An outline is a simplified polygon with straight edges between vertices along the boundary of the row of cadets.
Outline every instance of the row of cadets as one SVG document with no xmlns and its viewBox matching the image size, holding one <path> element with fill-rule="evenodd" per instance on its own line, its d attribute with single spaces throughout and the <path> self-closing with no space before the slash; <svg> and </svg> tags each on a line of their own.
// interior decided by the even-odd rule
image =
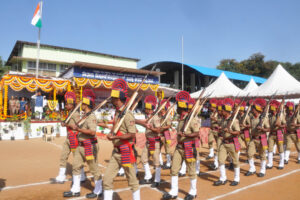
<svg viewBox="0 0 300 200">
<path fill-rule="evenodd" d="M 80 196 L 80 182 L 81 170 L 85 162 L 86 162 L 89 167 L 89 170 L 92 174 L 95 182 L 95 186 L 93 192 L 86 195 L 87 198 L 93 198 L 98 197 L 102 195 L 102 176 L 100 170 L 98 166 L 98 152 L 99 148 L 96 135 L 97 121 L 95 114 L 91 112 L 94 106 L 95 102 L 95 95 L 92 90 L 86 89 L 83 93 L 83 98 L 81 107 L 83 112 L 87 115 L 87 117 L 83 124 L 79 127 L 75 124 L 70 124 L 69 127 L 72 131 L 78 132 L 78 145 L 73 155 L 74 155 L 72 166 L 73 183 L 70 191 L 62 193 L 64 197 L 69 197 Z"/>
<path fill-rule="evenodd" d="M 51 179 L 51 183 L 56 184 L 62 184 L 65 182 L 66 176 L 66 171 L 67 161 L 71 152 L 72 152 L 73 156 L 76 149 L 78 145 L 78 140 L 77 138 L 78 132 L 72 130 L 69 126 L 70 125 L 75 125 L 80 119 L 80 115 L 79 111 L 75 111 L 71 118 L 70 119 L 67 123 L 62 122 L 62 126 L 67 128 L 67 136 L 62 146 L 62 150 L 59 162 L 59 172 L 58 176 L 54 179 Z M 65 107 L 69 114 L 70 113 L 71 113 L 75 107 L 76 103 L 76 96 L 74 92 L 70 91 L 69 91 L 67 92 L 66 92 L 64 97 L 66 106 Z M 82 166 L 81 171 L 81 175 L 80 177 L 81 183 L 85 182 L 86 178 L 84 171 L 84 169 Z"/>
<path fill-rule="evenodd" d="M 119 130 L 116 135 L 108 134 L 107 138 L 112 141 L 114 147 L 111 158 L 105 172 L 103 181 L 104 195 L 104 200 L 113 200 L 113 180 L 116 176 L 120 168 L 123 167 L 125 172 L 126 177 L 128 181 L 128 184 L 132 190 L 133 200 L 140 200 L 140 192 L 138 180 L 136 176 L 136 171 L 134 166 L 136 163 L 136 159 L 134 143 L 136 131 L 135 120 L 133 113 L 129 111 L 125 114 L 125 118 L 120 126 Z M 112 103 L 116 110 L 113 124 L 116 125 L 120 115 L 124 109 L 127 100 L 128 86 L 124 79 L 116 79 L 112 85 L 111 98 L 112 96 Z"/>
<path fill-rule="evenodd" d="M 186 132 L 182 132 L 185 124 L 185 119 L 188 115 L 188 105 L 191 98 L 189 93 L 185 91 L 180 91 L 182 92 L 177 93 L 176 97 L 177 105 L 177 112 L 180 116 L 177 131 L 177 141 L 178 143 L 174 152 L 171 169 L 171 190 L 163 195 L 163 199 L 176 199 L 178 194 L 178 173 L 181 167 L 181 165 L 184 160 L 186 161 L 187 169 L 190 179 L 190 192 L 186 195 L 184 199 L 187 200 L 195 199 L 197 195 L 197 186 L 196 163 L 196 154 L 197 152 L 195 146 L 195 138 L 199 136 L 200 125 L 197 119 L 192 119 L 192 120 Z"/>
</svg>

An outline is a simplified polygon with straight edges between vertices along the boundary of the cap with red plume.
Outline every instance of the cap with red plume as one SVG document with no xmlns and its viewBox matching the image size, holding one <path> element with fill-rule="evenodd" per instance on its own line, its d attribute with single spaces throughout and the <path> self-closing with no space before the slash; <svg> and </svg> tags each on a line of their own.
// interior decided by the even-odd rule
<svg viewBox="0 0 300 200">
<path fill-rule="evenodd" d="M 123 79 L 118 79 L 114 80 L 114 81 L 112 85 L 111 97 L 118 98 L 120 98 L 122 100 L 126 100 L 128 88 L 128 86 L 125 80 Z"/>
<path fill-rule="evenodd" d="M 69 91 L 67 92 L 66 92 L 64 96 L 65 100 L 66 103 L 75 104 L 76 100 L 76 94 L 73 92 Z"/>
<path fill-rule="evenodd" d="M 272 111 L 276 111 L 276 109 L 280 106 L 280 102 L 276 100 L 272 100 L 270 103 L 270 108 Z"/>
<path fill-rule="evenodd" d="M 188 105 L 191 98 L 189 93 L 185 91 L 180 91 L 178 94 L 177 92 L 176 99 L 178 107 L 183 108 L 188 108 Z"/>
<path fill-rule="evenodd" d="M 95 96 L 94 92 L 90 89 L 85 89 L 83 92 L 82 96 L 83 96 L 82 102 L 85 104 L 89 105 L 93 105 L 95 101 L 96 96 Z"/>
<path fill-rule="evenodd" d="M 235 99 L 234 102 L 235 107 L 236 106 L 240 104 L 241 100 L 239 99 Z"/>
<path fill-rule="evenodd" d="M 225 110 L 226 111 L 230 111 L 228 112 L 232 111 L 232 109 L 234 105 L 234 101 L 230 98 L 226 98 L 225 100 L 224 98 L 223 107 Z"/>
<path fill-rule="evenodd" d="M 223 102 L 225 100 L 219 99 L 217 102 L 217 106 L 219 111 L 221 111 L 222 110 Z"/>
<path fill-rule="evenodd" d="M 157 100 L 155 96 L 151 95 L 147 95 L 149 96 L 146 96 L 144 101 L 145 105 L 145 108 L 148 109 L 153 110 L 155 109 L 157 104 Z"/>
<path fill-rule="evenodd" d="M 253 102 L 253 104 L 256 110 L 262 112 L 263 110 L 266 105 L 266 100 L 261 98 L 256 98 Z"/>
<path fill-rule="evenodd" d="M 188 104 L 188 108 L 191 109 L 192 109 L 195 103 L 195 100 L 192 98 L 191 98 Z"/>
<path fill-rule="evenodd" d="M 218 100 L 216 99 L 210 99 L 209 104 L 210 102 L 211 107 L 212 107 L 216 108 L 217 106 Z"/>
<path fill-rule="evenodd" d="M 292 110 L 290 111 L 294 110 L 294 103 L 289 101 L 289 102 L 286 103 L 286 107 L 290 110 Z"/>
<path fill-rule="evenodd" d="M 240 104 L 240 110 L 244 111 L 246 106 L 246 102 L 245 101 L 241 101 L 243 102 Z"/>
<path fill-rule="evenodd" d="M 161 105 L 165 103 L 166 102 L 167 102 L 164 109 L 166 110 L 170 107 L 170 103 L 167 99 L 164 99 L 161 101 Z"/>
</svg>

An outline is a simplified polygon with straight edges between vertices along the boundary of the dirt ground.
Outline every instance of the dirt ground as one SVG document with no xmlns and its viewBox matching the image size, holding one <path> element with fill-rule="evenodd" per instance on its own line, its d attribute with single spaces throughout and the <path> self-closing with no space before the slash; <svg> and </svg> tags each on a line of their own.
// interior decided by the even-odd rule
<svg viewBox="0 0 300 200">
<path fill-rule="evenodd" d="M 72 156 L 70 156 L 67 168 L 67 177 L 70 180 L 62 184 L 50 184 L 49 179 L 57 176 L 59 168 L 59 159 L 61 151 L 61 144 L 65 141 L 65 137 L 55 138 L 54 142 L 45 142 L 41 139 L 36 139 L 13 141 L 0 141 L 0 199 L 39 199 L 64 199 L 62 195 L 64 191 L 70 191 L 70 185 Z M 268 170 L 265 177 L 259 178 L 255 175 L 248 177 L 244 176 L 248 169 L 248 165 L 244 162 L 246 158 L 242 150 L 241 159 L 241 180 L 239 185 L 235 187 L 228 186 L 233 179 L 233 171 L 227 170 L 227 177 L 229 181 L 226 185 L 217 187 L 213 186 L 213 182 L 219 179 L 219 171 L 210 171 L 207 166 L 213 162 L 213 160 L 205 161 L 208 151 L 207 146 L 201 147 L 201 174 L 197 181 L 198 199 L 270 199 L 274 200 L 279 199 L 299 199 L 298 195 L 300 179 L 300 164 L 296 164 L 297 154 L 294 148 L 289 163 L 283 170 L 277 170 L 279 155 L 275 155 L 274 169 Z M 163 192 L 170 191 L 170 179 L 169 170 L 162 170 L 162 183 L 158 189 L 153 189 L 149 185 L 141 186 L 141 199 L 146 200 L 152 200 L 161 199 Z M 114 183 L 114 199 L 131 199 L 131 192 L 128 186 L 126 179 L 122 177 L 116 177 Z M 100 144 L 99 163 L 100 169 L 103 174 L 111 155 L 112 145 L 108 140 L 99 139 Z M 179 178 L 179 195 L 178 199 L 183 199 L 189 190 L 190 182 L 187 177 Z M 85 199 L 85 194 L 89 193 L 92 189 L 94 184 L 90 179 L 81 186 L 81 197 L 70 199 Z M 144 174 L 141 164 L 139 164 L 140 172 L 139 177 L 142 178 Z M 259 162 L 256 160 L 257 171 L 259 171 Z M 91 175 L 85 166 L 88 177 Z"/>
</svg>

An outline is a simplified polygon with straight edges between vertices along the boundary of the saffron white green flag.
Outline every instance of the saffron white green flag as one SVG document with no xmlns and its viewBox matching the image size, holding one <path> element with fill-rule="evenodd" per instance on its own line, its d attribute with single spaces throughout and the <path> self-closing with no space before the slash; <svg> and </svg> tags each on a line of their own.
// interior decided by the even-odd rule
<svg viewBox="0 0 300 200">
<path fill-rule="evenodd" d="M 36 8 L 34 15 L 32 19 L 31 24 L 39 28 L 43 27 L 42 26 L 42 20 L 41 22 L 42 14 L 42 2 L 39 2 Z"/>
</svg>

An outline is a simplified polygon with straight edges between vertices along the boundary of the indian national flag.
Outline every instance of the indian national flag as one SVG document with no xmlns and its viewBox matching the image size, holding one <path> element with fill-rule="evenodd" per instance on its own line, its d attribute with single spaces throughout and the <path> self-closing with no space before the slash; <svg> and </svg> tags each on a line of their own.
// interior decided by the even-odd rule
<svg viewBox="0 0 300 200">
<path fill-rule="evenodd" d="M 34 15 L 32 19 L 31 24 L 39 28 L 43 27 L 42 26 L 42 20 L 41 22 L 42 14 L 42 2 L 39 2 L 36 8 Z"/>
</svg>

